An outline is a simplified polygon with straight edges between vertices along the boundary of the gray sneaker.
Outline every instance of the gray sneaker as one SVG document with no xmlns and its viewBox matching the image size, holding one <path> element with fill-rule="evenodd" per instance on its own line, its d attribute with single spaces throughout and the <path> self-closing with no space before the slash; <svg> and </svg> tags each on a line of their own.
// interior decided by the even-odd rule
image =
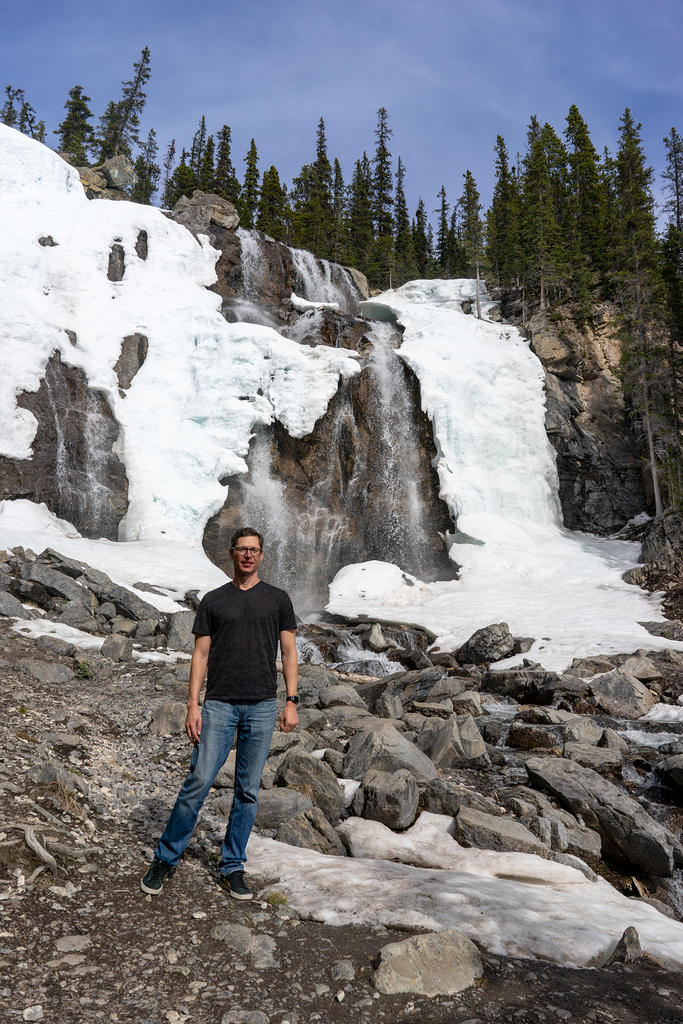
<svg viewBox="0 0 683 1024">
<path fill-rule="evenodd" d="M 140 887 L 143 892 L 150 895 L 157 895 L 161 893 L 164 881 L 167 875 L 171 877 L 175 870 L 169 863 L 159 860 L 155 857 L 140 883 Z"/>
<path fill-rule="evenodd" d="M 232 898 L 240 900 L 251 900 L 253 897 L 253 893 L 245 882 L 244 871 L 238 870 L 225 875 L 221 875 L 219 881 L 220 886 L 228 892 Z"/>
</svg>

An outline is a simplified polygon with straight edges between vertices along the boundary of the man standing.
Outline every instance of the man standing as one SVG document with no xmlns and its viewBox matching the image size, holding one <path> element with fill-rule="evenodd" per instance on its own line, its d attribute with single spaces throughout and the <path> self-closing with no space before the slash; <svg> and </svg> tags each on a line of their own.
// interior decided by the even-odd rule
<svg viewBox="0 0 683 1024">
<path fill-rule="evenodd" d="M 284 591 L 259 580 L 258 572 L 263 556 L 263 536 L 252 528 L 242 528 L 232 536 L 230 554 L 234 568 L 234 580 L 203 596 L 194 622 L 195 646 L 192 657 L 185 731 L 194 745 L 189 774 L 182 786 L 168 822 L 155 851 L 154 858 L 140 885 L 143 892 L 153 895 L 160 894 L 165 877 L 173 872 L 189 841 L 201 807 L 237 736 L 234 798 L 221 852 L 220 883 L 235 899 L 250 900 L 253 895 L 245 882 L 243 869 L 248 841 L 256 815 L 259 784 L 270 746 L 276 716 L 277 648 L 279 640 L 287 697 L 280 719 L 280 730 L 290 732 L 298 723 L 296 621 L 290 597 Z M 207 690 L 203 708 L 198 703 L 201 686 L 208 669 Z"/>
</svg>

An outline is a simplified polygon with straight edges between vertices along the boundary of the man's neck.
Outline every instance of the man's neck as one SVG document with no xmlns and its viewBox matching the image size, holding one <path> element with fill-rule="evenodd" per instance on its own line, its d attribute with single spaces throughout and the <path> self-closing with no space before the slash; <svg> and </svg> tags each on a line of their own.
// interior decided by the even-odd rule
<svg viewBox="0 0 683 1024">
<path fill-rule="evenodd" d="M 241 590 L 245 590 L 250 589 L 260 582 L 257 571 L 246 575 L 239 572 L 236 568 L 232 582 L 234 586 Z"/>
</svg>

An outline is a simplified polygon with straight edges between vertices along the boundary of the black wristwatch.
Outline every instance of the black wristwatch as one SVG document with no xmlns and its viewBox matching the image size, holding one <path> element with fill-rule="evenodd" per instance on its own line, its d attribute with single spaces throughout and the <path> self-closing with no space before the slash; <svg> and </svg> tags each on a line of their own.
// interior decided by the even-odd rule
<svg viewBox="0 0 683 1024">
<path fill-rule="evenodd" d="M 287 702 L 291 702 L 296 705 L 299 703 L 299 697 L 296 695 L 289 695 L 285 698 Z"/>
</svg>

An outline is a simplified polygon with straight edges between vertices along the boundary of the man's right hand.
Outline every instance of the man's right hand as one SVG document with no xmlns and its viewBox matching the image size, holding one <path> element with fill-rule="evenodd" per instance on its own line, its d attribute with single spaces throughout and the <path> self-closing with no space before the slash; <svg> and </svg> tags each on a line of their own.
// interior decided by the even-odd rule
<svg viewBox="0 0 683 1024">
<path fill-rule="evenodd" d="M 187 708 L 185 724 L 185 730 L 188 737 L 195 745 L 199 742 L 202 726 L 201 709 L 197 704 Z"/>
</svg>

